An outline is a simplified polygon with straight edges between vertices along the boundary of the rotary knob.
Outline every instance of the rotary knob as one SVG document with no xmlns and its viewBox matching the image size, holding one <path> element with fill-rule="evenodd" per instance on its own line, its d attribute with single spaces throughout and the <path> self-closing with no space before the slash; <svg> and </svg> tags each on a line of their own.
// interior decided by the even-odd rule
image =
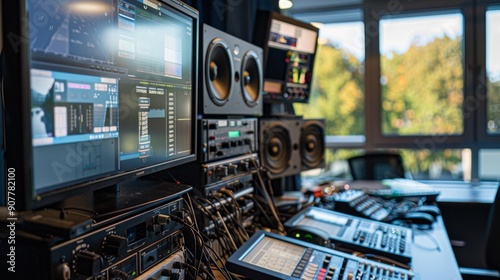
<svg viewBox="0 0 500 280">
<path fill-rule="evenodd" d="M 110 235 L 106 237 L 106 238 L 103 249 L 104 254 L 108 256 L 121 256 L 119 257 L 126 255 L 128 247 L 128 240 L 125 238 L 121 236 L 114 235 Z"/>
<path fill-rule="evenodd" d="M 70 280 L 71 278 L 71 270 L 67 263 L 66 262 L 59 264 L 56 268 L 55 275 L 57 280 Z"/>
<path fill-rule="evenodd" d="M 169 223 L 171 219 L 169 215 L 161 214 L 157 214 L 159 215 L 155 216 L 155 223 L 159 225 L 165 225 Z"/>
<path fill-rule="evenodd" d="M 101 271 L 103 266 L 103 262 L 101 256 L 95 253 L 89 251 L 83 250 L 85 251 L 80 251 L 77 255 L 76 272 L 81 275 L 90 276 L 97 276 Z"/>
</svg>

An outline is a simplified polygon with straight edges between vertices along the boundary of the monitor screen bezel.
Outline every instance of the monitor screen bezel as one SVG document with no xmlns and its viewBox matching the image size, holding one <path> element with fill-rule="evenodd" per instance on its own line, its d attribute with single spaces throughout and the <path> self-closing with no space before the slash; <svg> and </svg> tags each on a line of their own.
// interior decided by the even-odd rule
<svg viewBox="0 0 500 280">
<path fill-rule="evenodd" d="M 122 183 L 135 180 L 141 177 L 196 160 L 197 156 L 197 107 L 198 99 L 199 19 L 198 11 L 181 2 L 173 0 L 157 0 L 190 17 L 193 23 L 192 73 L 191 136 L 191 153 L 184 157 L 134 169 L 116 172 L 102 177 L 96 177 L 83 182 L 69 183 L 57 189 L 38 194 L 35 193 L 33 171 L 33 150 L 30 111 L 31 106 L 30 93 L 30 40 L 28 10 L 29 0 L 25 1 L 3 1 L 2 14 L 4 31 L 2 35 L 4 43 L 5 62 L 2 66 L 4 74 L 3 81 L 4 85 L 2 91 L 4 121 L 3 125 L 5 161 L 4 173 L 8 170 L 15 170 L 15 187 L 6 189 L 6 195 L 15 195 L 16 199 L 15 207 L 10 208 L 17 211 L 32 210 L 60 202 L 68 198 L 80 195 L 90 195 L 96 190 Z M 12 92 L 22 93 L 18 95 L 8 94 Z"/>
</svg>

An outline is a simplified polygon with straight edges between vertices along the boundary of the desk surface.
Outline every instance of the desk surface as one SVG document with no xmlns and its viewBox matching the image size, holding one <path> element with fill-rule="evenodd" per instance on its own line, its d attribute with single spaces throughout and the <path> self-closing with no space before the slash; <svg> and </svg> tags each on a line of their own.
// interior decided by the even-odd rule
<svg viewBox="0 0 500 280">
<path fill-rule="evenodd" d="M 419 274 L 421 280 L 433 279 L 448 280 L 458 280 L 462 279 L 457 262 L 450 243 L 441 215 L 439 216 L 432 229 L 423 231 L 414 229 L 414 236 L 412 265 L 414 272 Z"/>
<path fill-rule="evenodd" d="M 487 182 L 475 185 L 464 182 L 453 182 L 431 181 L 420 181 L 427 184 L 440 192 L 440 194 L 437 198 L 437 202 L 456 203 L 493 203 L 498 187 L 498 182 Z M 379 181 L 365 181 L 361 180 L 359 181 L 355 181 L 339 183 L 335 184 L 341 187 L 345 184 L 349 184 L 350 188 L 355 189 L 365 190 L 385 188 Z"/>
</svg>

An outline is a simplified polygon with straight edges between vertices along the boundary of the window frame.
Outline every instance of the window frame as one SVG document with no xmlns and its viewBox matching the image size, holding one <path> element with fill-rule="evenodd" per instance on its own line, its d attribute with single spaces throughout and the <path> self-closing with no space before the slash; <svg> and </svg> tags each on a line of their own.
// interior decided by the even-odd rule
<svg viewBox="0 0 500 280">
<path fill-rule="evenodd" d="M 477 141 L 483 143 L 479 148 L 496 148 L 500 147 L 500 135 L 496 135 L 488 134 L 487 129 L 487 124 L 488 120 L 487 115 L 487 97 L 488 95 L 486 83 L 487 79 L 486 64 L 486 47 L 487 43 L 486 32 L 486 13 L 489 7 L 495 6 L 499 10 L 500 0 L 492 1 L 480 0 L 476 9 L 476 37 L 474 38 L 477 42 L 477 61 L 475 87 L 478 103 L 478 112 L 484 112 L 484 114 L 478 114 L 478 118 Z"/>
<path fill-rule="evenodd" d="M 381 116 L 382 118 L 382 94 L 380 82 L 381 71 L 380 52 L 380 19 L 385 16 L 417 15 L 429 12 L 433 14 L 437 14 L 441 11 L 446 14 L 451 10 L 458 10 L 462 13 L 464 20 L 463 39 L 464 79 L 463 84 L 464 102 L 463 109 L 470 94 L 470 81 L 472 76 L 469 65 L 472 65 L 472 54 L 470 51 L 473 41 L 466 39 L 472 36 L 472 31 L 468 27 L 469 17 L 462 1 L 457 8 L 457 1 L 436 1 L 394 2 L 393 1 L 383 2 L 368 2 L 365 6 L 365 30 L 367 30 L 365 40 L 367 43 L 366 52 L 366 69 L 372 69 L 365 72 L 366 88 L 366 104 L 373 104 L 367 108 L 366 113 L 370 116 L 372 120 L 379 120 L 376 122 L 372 122 L 370 126 L 366 128 L 367 144 L 368 148 L 399 148 L 428 149 L 451 148 L 468 148 L 473 141 L 473 127 L 472 125 L 473 117 L 466 117 L 464 109 L 464 129 L 462 135 L 410 135 L 406 136 L 392 135 L 384 135 L 382 131 Z M 399 5 L 393 4 L 390 3 L 399 3 Z"/>
</svg>

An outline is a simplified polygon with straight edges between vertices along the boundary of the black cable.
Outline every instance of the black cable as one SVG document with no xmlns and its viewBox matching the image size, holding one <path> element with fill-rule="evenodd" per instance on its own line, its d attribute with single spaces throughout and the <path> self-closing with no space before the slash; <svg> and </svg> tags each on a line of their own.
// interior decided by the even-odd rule
<svg viewBox="0 0 500 280">
<path fill-rule="evenodd" d="M 269 205 L 268 201 L 264 199 L 265 198 L 259 196 L 255 196 L 255 199 L 259 201 L 261 204 L 262 205 L 269 209 L 271 208 L 271 205 Z M 276 221 L 272 222 L 275 223 L 277 228 L 277 223 Z M 266 211 L 266 213 L 269 212 L 271 211 Z M 273 214 L 271 213 L 270 213 L 271 215 Z"/>
<path fill-rule="evenodd" d="M 237 217 L 236 221 L 237 221 L 240 228 L 243 232 L 244 238 L 242 239 L 246 240 L 250 237 L 249 236 L 245 229 L 243 225 L 243 220 L 242 215 L 243 217 L 243 211 L 239 205 L 235 197 L 233 192 L 229 190 L 225 189 L 221 189 L 220 192 L 227 193 L 232 199 L 232 203 L 235 207 L 237 215 Z"/>
<path fill-rule="evenodd" d="M 199 244 L 201 248 L 201 250 L 199 254 L 199 258 L 197 262 L 199 268 L 201 265 L 204 253 L 204 248 L 203 243 L 204 245 L 203 239 L 200 235 L 198 240 L 196 234 L 198 232 L 195 228 L 191 227 L 188 226 L 192 234 L 194 242 L 199 241 Z M 198 247 L 195 243 L 194 248 L 194 253 L 195 259 L 194 257 L 194 262 L 196 265 L 196 258 L 198 255 Z M 196 270 L 195 276 L 194 279 L 196 279 L 199 270 Z"/>
<path fill-rule="evenodd" d="M 221 268 L 213 258 L 212 254 L 208 254 L 208 257 L 212 259 L 214 264 L 215 264 L 221 273 L 222 274 L 227 278 L 225 279 L 233 279 L 231 275 L 225 266 L 223 261 L 217 253 L 211 247 L 206 245 L 205 242 L 201 242 L 202 249 L 203 248 L 207 249 L 212 252 L 221 263 L 224 269 L 224 270 Z M 199 236 L 201 241 L 203 241 L 205 237 L 208 243 L 209 239 L 210 240 L 207 236 L 195 229 L 192 225 L 188 224 L 184 221 L 178 217 L 174 216 L 170 216 L 172 220 L 183 224 L 187 227 L 192 230 L 192 232 Z"/>
<path fill-rule="evenodd" d="M 186 193 L 187 199 L 188 197 L 188 202 L 187 204 L 190 209 L 190 210 L 193 216 L 194 214 L 194 209 L 192 203 L 191 197 L 190 197 L 189 193 Z M 199 229 L 196 219 L 196 217 L 194 217 L 194 223 L 196 228 Z"/>
<path fill-rule="evenodd" d="M 258 209 L 259 207 L 259 211 L 261 211 L 264 216 L 269 223 L 272 224 L 274 223 L 271 218 L 267 215 L 266 211 L 264 210 L 262 206 L 252 194 L 248 194 L 250 195 L 247 195 L 250 199 L 254 201 L 254 202 Z"/>
<path fill-rule="evenodd" d="M 220 221 L 222 226 L 227 227 L 227 225 L 222 216 L 216 205 L 207 199 L 203 198 L 201 198 L 205 201 L 211 205 L 212 205 L 213 208 L 219 217 L 221 221 Z M 227 213 L 228 221 L 234 221 L 232 218 L 232 214 L 228 211 L 224 204 L 220 200 L 219 202 L 220 208 L 225 210 Z M 234 243 L 234 242 L 233 238 L 229 236 L 230 239 L 234 246 L 233 246 L 236 251 L 237 247 Z M 226 229 L 227 234 L 231 234 L 231 232 L 230 231 Z M 216 219 L 215 221 L 213 222 L 218 226 L 219 226 Z M 238 239 L 242 239 L 239 237 L 238 235 Z M 243 242 L 240 243 L 243 244 Z M 215 217 L 216 218 L 217 220 L 217 217 Z"/>
<path fill-rule="evenodd" d="M 195 239 L 196 241 L 195 233 L 200 231 L 199 230 L 198 225 L 196 221 L 196 217 L 191 217 L 193 218 L 195 227 L 191 226 L 189 227 L 191 230 L 193 234 L 193 239 Z M 203 246 L 204 242 L 202 236 L 200 236 L 200 244 L 202 248 L 201 252 L 200 253 L 200 260 L 199 258 L 198 263 L 200 266 L 202 262 L 202 258 L 204 254 L 204 248 Z M 192 201 L 189 195 L 187 195 L 188 201 L 188 208 L 191 209 L 191 215 L 194 215 L 194 208 L 192 204 Z M 194 246 L 195 248 L 194 247 L 195 252 L 194 253 L 195 257 L 195 261 L 196 261 L 196 257 L 198 254 L 197 250 L 199 246 Z M 187 225 L 189 225 L 179 218 L 174 216 L 171 217 L 175 217 L 175 220 L 181 220 L 183 224 Z M 196 279 L 197 274 L 196 272 L 195 279 Z"/>
<path fill-rule="evenodd" d="M 218 222 L 218 218 L 213 214 L 212 213 L 204 204 L 197 201 L 199 203 L 198 206 L 202 208 L 207 213 L 207 217 L 211 220 L 214 226 L 214 230 L 215 232 L 219 232 L 220 230 L 220 226 Z M 212 202 L 205 198 L 199 197 L 198 200 L 200 200 L 204 201 L 211 206 L 214 211 L 214 212 L 218 212 L 216 205 L 212 203 Z M 208 228 L 209 231 L 209 225 L 207 228 Z"/>
<path fill-rule="evenodd" d="M 266 189 L 266 188 L 261 175 L 260 172 L 257 172 L 257 177 L 259 180 L 260 184 L 256 184 L 261 187 L 262 192 L 264 195 L 270 206 L 271 211 L 273 215 L 277 221 L 278 227 L 277 229 L 282 233 L 286 233 L 283 225 L 282 224 L 273 201 Z M 259 169 L 259 168 L 255 160 L 256 159 L 252 159 L 252 163 L 253 163 L 255 168 Z"/>
<path fill-rule="evenodd" d="M 223 268 L 224 268 L 224 273 L 222 270 L 218 265 L 216 261 L 214 261 L 214 264 L 216 264 L 220 272 L 224 274 L 227 273 L 228 275 L 229 276 L 223 275 L 228 279 L 234 279 L 231 276 L 231 274 L 227 269 L 224 263 L 224 262 L 216 252 L 211 247 L 207 247 L 209 250 L 213 252 L 216 257 L 221 263 Z M 237 276 L 236 279 L 239 279 Z"/>
<path fill-rule="evenodd" d="M 225 208 L 223 208 L 226 213 L 227 221 L 227 224 L 224 220 L 224 219 L 220 213 L 221 212 L 218 212 L 220 220 L 221 223 L 225 230 L 227 235 L 234 235 L 227 229 L 228 225 L 231 226 L 230 222 L 235 223 L 237 222 L 233 219 L 233 218 L 231 213 L 224 207 Z M 240 245 L 243 244 L 242 239 L 241 241 L 241 236 L 235 235 L 234 236 L 235 238 L 230 237 L 233 243 L 236 238 L 239 241 Z M 234 245 L 235 248 L 232 249 L 236 250 L 238 246 Z M 233 228 L 234 230 L 234 225 Z"/>
<path fill-rule="evenodd" d="M 232 252 L 232 251 L 228 249 L 227 241 L 226 239 L 227 237 L 222 234 L 221 234 L 219 235 L 218 235 L 216 240 L 221 248 L 220 248 L 222 252 L 222 256 L 229 256 Z"/>
<path fill-rule="evenodd" d="M 228 221 L 231 220 L 235 226 L 243 230 L 246 234 L 246 232 L 242 223 L 242 220 L 241 222 L 236 219 L 236 217 L 233 217 L 232 213 L 226 208 L 223 202 L 219 197 L 215 196 L 212 197 L 217 200 L 225 211 L 227 215 L 228 219 Z M 238 232 L 239 233 L 237 237 L 240 239 L 240 243 L 243 244 L 248 238 L 248 233 L 246 236 L 240 234 L 242 233 Z M 226 198 L 226 200 L 229 204 L 229 199 Z M 233 200 L 234 202 L 234 197 Z"/>
<path fill-rule="evenodd" d="M 215 280 L 217 279 L 210 273 L 205 266 L 201 266 L 201 271 L 202 269 L 205 274 L 206 275 L 210 277 L 210 279 Z"/>
<path fill-rule="evenodd" d="M 207 209 L 203 203 L 198 203 L 200 202 L 196 201 L 198 205 L 199 209 L 204 209 L 200 212 L 204 213 L 207 218 L 212 221 L 214 225 L 214 229 L 215 233 L 217 233 L 218 223 L 213 219 L 216 218 L 212 216 L 211 212 Z M 198 267 L 200 268 L 202 267 L 201 262 L 202 264 L 202 260 L 203 254 L 200 255 L 200 259 L 198 262 Z M 201 246 L 204 246 L 204 242 L 202 241 L 200 242 Z M 198 232 L 200 231 L 199 228 L 195 228 L 199 231 Z"/>
</svg>

